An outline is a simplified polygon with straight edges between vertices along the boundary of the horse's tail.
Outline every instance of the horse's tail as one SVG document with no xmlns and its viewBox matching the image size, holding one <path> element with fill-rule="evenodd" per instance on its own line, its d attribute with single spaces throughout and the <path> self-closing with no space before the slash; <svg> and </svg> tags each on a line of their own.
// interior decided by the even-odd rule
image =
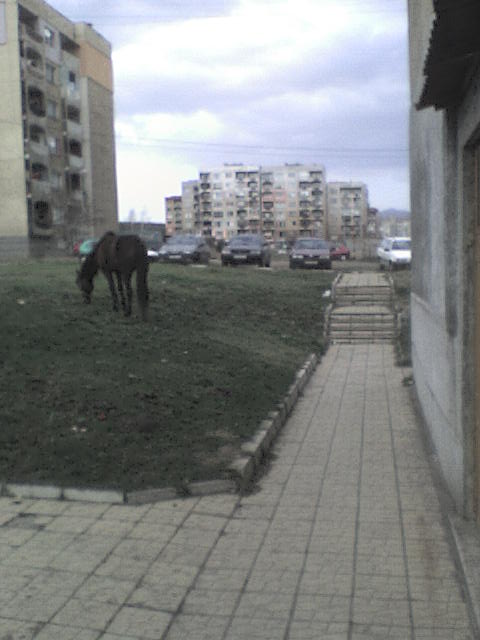
<svg viewBox="0 0 480 640">
<path fill-rule="evenodd" d="M 143 320 L 147 320 L 147 314 L 149 298 L 148 281 L 148 275 L 149 265 L 147 252 L 145 250 L 140 259 L 136 269 L 137 287 L 137 297 Z"/>
</svg>

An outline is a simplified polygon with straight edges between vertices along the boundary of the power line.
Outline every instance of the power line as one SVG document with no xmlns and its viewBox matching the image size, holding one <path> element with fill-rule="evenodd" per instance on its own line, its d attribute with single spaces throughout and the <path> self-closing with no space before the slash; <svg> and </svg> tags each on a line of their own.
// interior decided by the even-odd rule
<svg viewBox="0 0 480 640">
<path fill-rule="evenodd" d="M 273 146 L 229 143 L 202 142 L 187 140 L 177 140 L 157 138 L 148 138 L 138 137 L 136 141 L 117 134 L 116 139 L 122 144 L 129 146 L 135 146 L 147 148 L 155 148 L 168 147 L 195 150 L 203 150 L 208 149 L 212 151 L 253 151 L 263 153 L 275 153 L 279 152 L 298 153 L 335 154 L 355 157 L 360 155 L 377 156 L 394 155 L 403 156 L 408 153 L 408 148 L 392 147 L 320 147 L 309 147 L 285 145 Z"/>
</svg>

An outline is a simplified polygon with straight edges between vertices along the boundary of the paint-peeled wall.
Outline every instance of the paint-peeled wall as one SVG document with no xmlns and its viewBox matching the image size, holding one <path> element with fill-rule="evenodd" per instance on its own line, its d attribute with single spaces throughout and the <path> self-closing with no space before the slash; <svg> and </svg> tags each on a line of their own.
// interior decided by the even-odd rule
<svg viewBox="0 0 480 640">
<path fill-rule="evenodd" d="M 0 141 L 0 193 L 2 197 L 2 205 L 0 209 L 0 239 L 4 238 L 4 243 L 0 240 L 2 253 L 14 244 L 27 243 L 28 227 L 26 207 L 26 190 L 24 172 L 23 126 L 20 93 L 20 66 L 18 52 L 17 6 L 15 2 L 0 0 L 0 85 L 2 89 L 0 93 Z"/>
<path fill-rule="evenodd" d="M 458 146 L 458 118 L 455 110 L 436 110 L 432 107 L 418 111 L 415 106 L 424 82 L 423 72 L 433 20 L 433 10 L 430 2 L 421 3 L 410 1 L 410 63 L 412 98 L 410 121 L 410 157 L 412 232 L 412 289 L 411 304 L 412 326 L 412 358 L 416 390 L 424 418 L 439 459 L 446 482 L 460 510 L 468 510 L 469 492 L 468 481 L 469 467 L 465 452 L 469 427 L 465 423 L 465 394 L 464 390 L 465 370 L 464 352 L 465 332 L 463 310 L 463 291 L 465 283 L 463 218 L 461 188 L 461 151 Z"/>
</svg>

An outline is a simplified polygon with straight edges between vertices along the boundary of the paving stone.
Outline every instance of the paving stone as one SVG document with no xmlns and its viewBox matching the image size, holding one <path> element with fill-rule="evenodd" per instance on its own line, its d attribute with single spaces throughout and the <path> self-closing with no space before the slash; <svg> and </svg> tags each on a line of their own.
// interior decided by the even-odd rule
<svg viewBox="0 0 480 640">
<path fill-rule="evenodd" d="M 364 640 L 474 640 L 468 613 L 438 501 L 408 395 L 402 384 L 403 371 L 395 369 L 391 345 L 332 346 L 318 366 L 275 442 L 269 467 L 250 494 L 241 496 L 230 493 L 192 496 L 139 505 L 0 498 L 0 637 L 28 640 L 149 640 L 240 640 L 259 638 L 265 640 L 353 639 Z"/>
<path fill-rule="evenodd" d="M 124 607 L 115 617 L 107 629 L 107 634 L 110 633 L 116 638 L 120 635 L 125 637 L 138 638 L 145 640 L 159 640 L 168 627 L 172 617 L 169 613 L 154 611 L 131 607 Z"/>
</svg>

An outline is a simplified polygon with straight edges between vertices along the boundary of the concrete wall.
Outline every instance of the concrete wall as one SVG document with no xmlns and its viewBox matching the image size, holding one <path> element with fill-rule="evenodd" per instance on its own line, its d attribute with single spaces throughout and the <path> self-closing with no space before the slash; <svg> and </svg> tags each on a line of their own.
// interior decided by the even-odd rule
<svg viewBox="0 0 480 640">
<path fill-rule="evenodd" d="M 423 68 L 431 31 L 433 12 L 430 0 L 421 3 L 410 0 L 410 58 L 412 105 L 410 120 L 412 243 L 412 358 L 416 389 L 425 420 L 438 454 L 445 479 L 460 511 L 471 517 L 473 509 L 473 382 L 475 372 L 473 358 L 473 252 L 472 231 L 473 209 L 472 158 L 468 149 L 480 124 L 480 100 L 476 89 L 480 76 L 474 79 L 469 93 L 459 108 L 438 111 L 433 108 L 417 111 L 414 106 L 423 86 Z"/>
<path fill-rule="evenodd" d="M 87 190 L 89 201 L 88 206 L 92 216 L 92 235 L 99 235 L 108 230 L 116 230 L 118 223 L 116 174 L 115 169 L 115 144 L 113 124 L 113 95 L 110 91 L 89 78 L 82 78 L 83 110 L 83 117 L 88 122 L 84 128 L 85 133 L 84 144 L 86 148 L 85 159 L 86 178 L 89 182 Z"/>
<path fill-rule="evenodd" d="M 99 235 L 108 230 L 115 230 L 118 224 L 117 193 L 115 159 L 113 76 L 110 45 L 103 37 L 84 23 L 76 23 L 75 28 L 76 39 L 80 44 L 80 66 L 82 79 L 81 83 L 85 137 L 84 142 L 86 149 L 86 177 L 88 181 L 88 207 L 91 212 L 93 225 L 92 234 Z"/>
<path fill-rule="evenodd" d="M 18 46 L 17 7 L 15 2 L 0 3 L 0 20 L 2 24 L 0 30 L 4 42 L 0 44 L 0 85 L 2 89 L 0 93 L 0 112 L 2 116 L 0 120 L 0 192 L 2 199 L 0 210 L 0 236 L 11 238 L 26 238 L 28 233 L 26 202 L 26 191 L 24 175 L 24 161 L 22 111 L 19 89 L 20 85 L 20 68 L 18 52 Z"/>
</svg>

